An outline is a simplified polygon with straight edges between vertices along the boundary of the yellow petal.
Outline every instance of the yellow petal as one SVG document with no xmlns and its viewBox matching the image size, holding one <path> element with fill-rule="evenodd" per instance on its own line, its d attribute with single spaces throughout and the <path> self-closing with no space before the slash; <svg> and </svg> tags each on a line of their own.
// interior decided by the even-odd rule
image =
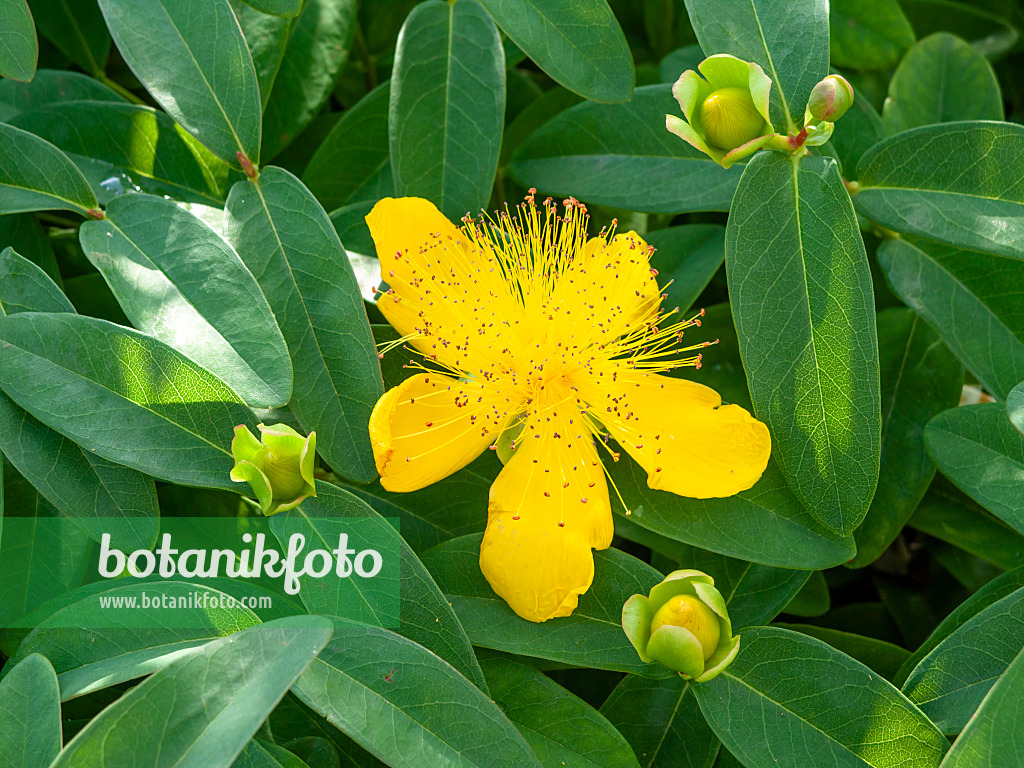
<svg viewBox="0 0 1024 768">
<path fill-rule="evenodd" d="M 421 374 L 412 377 L 387 392 L 378 402 L 371 415 L 369 429 L 377 468 L 383 487 L 389 491 L 404 492 L 416 490 L 444 478 L 470 463 L 496 439 L 518 406 L 493 390 L 438 374 Z"/>
<path fill-rule="evenodd" d="M 647 471 L 649 487 L 695 498 L 714 498 L 730 496 L 753 486 L 766 468 L 771 449 L 771 440 L 767 427 L 738 405 L 721 405 L 721 398 L 713 389 L 691 381 L 621 370 L 613 381 L 590 379 L 580 385 L 580 396 L 591 405 L 592 411 L 624 449 Z"/>
<path fill-rule="evenodd" d="M 579 598 L 589 588 L 594 576 L 592 548 L 602 549 L 610 546 L 613 530 L 607 486 L 591 435 L 574 407 L 572 416 L 565 412 L 555 417 L 551 411 L 533 414 L 514 454 L 492 486 L 489 499 L 488 524 L 481 547 L 480 568 L 492 587 L 520 617 L 537 622 L 573 613 Z M 545 431 L 530 428 L 530 424 L 547 426 Z"/>
<path fill-rule="evenodd" d="M 574 337 L 600 343 L 626 334 L 652 320 L 661 302 L 657 281 L 649 260 L 653 251 L 637 233 L 631 231 L 617 236 L 608 241 L 603 237 L 591 238 L 566 272 L 559 278 L 545 311 L 531 313 L 529 321 L 549 324 L 556 319 L 559 334 L 571 332 Z"/>
<path fill-rule="evenodd" d="M 491 249 L 474 243 L 430 202 L 420 198 L 384 198 L 376 204 L 366 219 L 381 264 L 381 278 L 392 290 L 377 302 L 383 315 L 403 336 L 415 335 L 409 342 L 426 355 L 460 370 L 479 371 L 493 358 L 487 351 L 500 336 L 501 320 L 507 319 L 512 308 L 502 271 Z"/>
</svg>

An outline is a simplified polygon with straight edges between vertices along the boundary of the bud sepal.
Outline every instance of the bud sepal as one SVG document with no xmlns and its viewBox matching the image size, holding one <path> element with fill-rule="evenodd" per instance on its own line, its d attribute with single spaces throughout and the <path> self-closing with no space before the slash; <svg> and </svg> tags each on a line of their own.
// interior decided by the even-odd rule
<svg viewBox="0 0 1024 768">
<path fill-rule="evenodd" d="M 681 138 L 725 168 L 763 148 L 775 135 L 768 113 L 769 95 L 772 82 L 758 64 L 746 62 L 726 54 L 717 54 L 706 59 L 698 65 L 699 74 L 691 69 L 684 72 L 673 86 L 672 91 L 685 116 L 685 121 L 673 115 L 666 115 L 666 128 Z"/>
<path fill-rule="evenodd" d="M 834 123 L 844 115 L 852 105 L 855 97 L 853 89 L 849 82 L 841 76 L 833 74 L 826 77 L 813 88 L 810 95 L 805 113 L 805 125 L 815 122 Z"/>
<path fill-rule="evenodd" d="M 316 445 L 316 432 L 311 432 L 306 438 L 285 424 L 266 425 L 259 423 L 260 439 L 256 438 L 245 425 L 236 426 L 231 448 L 235 464 L 229 475 L 233 482 L 248 482 L 259 502 L 263 514 L 268 516 L 293 508 L 310 496 L 315 496 L 314 464 Z"/>
<path fill-rule="evenodd" d="M 660 583 L 651 589 L 648 596 L 635 594 L 625 603 L 622 613 L 623 629 L 642 661 L 649 663 L 656 661 L 677 672 L 685 679 L 703 682 L 713 679 L 730 665 L 739 652 L 740 636 L 734 638 L 724 599 L 715 587 L 712 577 L 697 570 L 679 570 L 670 574 Z"/>
</svg>

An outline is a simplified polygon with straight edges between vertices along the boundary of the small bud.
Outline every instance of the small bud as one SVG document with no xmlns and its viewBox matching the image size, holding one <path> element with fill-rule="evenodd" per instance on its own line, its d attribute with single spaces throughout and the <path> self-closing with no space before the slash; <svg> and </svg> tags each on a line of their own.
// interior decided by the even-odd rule
<svg viewBox="0 0 1024 768">
<path fill-rule="evenodd" d="M 704 100 L 701 110 L 701 118 L 709 144 L 726 151 L 735 149 L 760 136 L 765 122 L 764 118 L 756 110 L 750 95 L 749 91 L 734 87 L 727 87 L 715 91 Z"/>
<path fill-rule="evenodd" d="M 236 463 L 229 476 L 236 482 L 248 482 L 260 503 L 263 513 L 268 516 L 294 507 L 310 496 L 316 496 L 313 468 L 316 440 L 315 431 L 304 437 L 285 424 L 269 425 L 259 424 L 260 441 L 243 425 L 236 426 L 231 448 Z"/>
<path fill-rule="evenodd" d="M 842 77 L 838 75 L 829 75 L 815 86 L 810 95 L 807 107 L 808 115 L 815 120 L 833 123 L 843 116 L 853 103 L 854 97 L 852 86 Z"/>
<path fill-rule="evenodd" d="M 725 602 L 710 576 L 695 570 L 680 570 L 670 574 L 660 583 L 652 588 L 648 596 L 634 595 L 624 604 L 622 615 L 623 630 L 644 662 L 659 662 L 680 674 L 683 678 L 704 682 L 716 676 L 731 664 L 739 650 L 740 637 L 733 637 Z"/>
</svg>

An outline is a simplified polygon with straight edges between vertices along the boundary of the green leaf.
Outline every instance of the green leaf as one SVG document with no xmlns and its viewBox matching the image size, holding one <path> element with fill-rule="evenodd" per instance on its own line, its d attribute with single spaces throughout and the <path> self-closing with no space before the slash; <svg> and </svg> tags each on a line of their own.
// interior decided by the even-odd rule
<svg viewBox="0 0 1024 768">
<path fill-rule="evenodd" d="M 629 100 L 634 84 L 634 72 L 631 52 L 617 20 L 603 0 L 578 0 L 572 3 L 546 3 L 529 0 L 481 0 L 484 6 L 508 37 L 549 76 L 564 87 L 590 100 L 600 102 L 623 102 Z"/>
<path fill-rule="evenodd" d="M 706 58 L 700 46 L 693 44 L 673 51 L 663 58 L 659 65 L 659 78 L 662 83 L 674 84 L 685 70 L 697 70 L 700 63 Z"/>
<path fill-rule="evenodd" d="M 8 247 L 0 251 L 0 315 L 34 311 L 49 312 L 75 312 L 74 308 L 50 277 L 38 266 Z"/>
<path fill-rule="evenodd" d="M 370 200 L 376 201 L 394 193 L 387 133 L 387 126 L 390 92 L 389 83 L 384 83 L 365 96 L 352 108 L 344 112 L 341 118 L 317 149 L 302 175 L 303 182 L 328 211 L 348 204 Z"/>
<path fill-rule="evenodd" d="M 67 210 L 86 215 L 90 209 L 96 209 L 98 204 L 91 188 L 82 173 L 66 155 L 50 143 L 18 128 L 0 122 L 0 214 L 53 209 Z"/>
<path fill-rule="evenodd" d="M 26 0 L 0 0 L 0 76 L 26 82 L 31 81 L 35 73 L 38 56 L 38 44 L 33 17 Z"/>
<path fill-rule="evenodd" d="M 880 424 L 879 366 L 870 271 L 855 215 L 834 160 L 814 156 L 798 161 L 779 153 L 767 152 L 756 155 L 746 168 L 735 197 L 726 232 L 726 263 L 732 309 L 756 416 L 768 424 L 773 436 L 773 453 L 794 492 L 816 519 L 833 530 L 846 534 L 854 530 L 866 513 L 876 487 L 879 468 Z"/>
<path fill-rule="evenodd" d="M 987 60 L 966 42 L 950 33 L 936 33 L 920 41 L 909 50 L 892 77 L 883 111 L 883 120 L 889 133 L 894 134 L 923 125 L 969 120 L 1000 120 L 1004 118 L 1002 94 L 995 73 Z"/>
<path fill-rule="evenodd" d="M 263 124 L 263 152 L 266 159 L 272 158 L 300 134 L 325 104 L 351 47 L 355 26 L 356 0 L 308 0 L 291 26 L 282 58 L 269 98 L 265 102 Z"/>
<path fill-rule="evenodd" d="M 1008 572 L 994 579 L 972 595 L 949 614 L 902 666 L 894 681 L 898 685 L 902 685 L 923 658 L 977 615 L 1024 587 L 1024 566 Z M 1024 598 L 1023 592 L 1018 598 Z"/>
<path fill-rule="evenodd" d="M 678 559 L 680 568 L 701 570 L 711 576 L 725 601 L 734 632 L 746 627 L 767 624 L 781 612 L 801 590 L 814 572 L 778 568 L 745 561 L 686 545 L 680 545 L 682 550 Z"/>
<path fill-rule="evenodd" d="M 901 666 L 910 655 L 909 651 L 897 645 L 875 638 L 825 627 L 802 624 L 779 624 L 773 625 L 802 633 L 818 639 L 850 656 L 881 675 L 891 682 Z"/>
<path fill-rule="evenodd" d="M 1024 564 L 1024 537 L 1003 522 L 985 512 L 982 508 L 968 499 L 941 492 L 934 486 L 925 496 L 907 523 L 912 527 L 957 547 L 997 566 L 1001 569 L 1011 569 Z"/>
<path fill-rule="evenodd" d="M 585 702 L 539 672 L 519 662 L 500 658 L 484 660 L 483 667 L 491 694 L 496 703 L 519 730 L 543 765 L 572 765 L 581 768 L 636 768 L 638 763 L 629 744 L 608 720 Z"/>
<path fill-rule="evenodd" d="M 367 503 L 381 515 L 398 519 L 403 538 L 415 552 L 421 552 L 450 539 L 472 533 L 482 533 L 486 524 L 486 512 L 490 486 L 497 471 L 485 475 L 484 468 L 497 470 L 495 457 L 488 452 L 473 464 L 450 476 L 414 492 L 391 493 L 383 489 L 379 482 L 363 487 L 347 486 L 347 490 Z"/>
<path fill-rule="evenodd" d="M 124 98 L 94 78 L 77 72 L 62 70 L 39 69 L 30 83 L 21 83 L 8 79 L 0 80 L 0 119 L 6 121 L 18 113 L 59 102 L 86 100 L 124 103 Z"/>
<path fill-rule="evenodd" d="M 121 195 L 110 202 L 105 219 L 84 223 L 78 236 L 88 258 L 102 274 L 134 327 L 168 344 L 220 378 L 251 405 L 265 408 L 287 404 L 292 394 L 292 367 L 285 341 L 260 286 L 232 248 L 206 224 L 173 201 L 145 194 Z"/>
<path fill-rule="evenodd" d="M 877 315 L 881 376 L 882 410 L 882 446 L 878 487 L 866 517 L 854 533 L 858 552 L 850 567 L 863 567 L 876 560 L 895 539 L 923 497 L 935 473 L 935 466 L 925 449 L 924 428 L 928 421 L 939 412 L 957 405 L 961 396 L 964 373 L 963 367 L 930 327 L 917 315 L 907 309 L 893 307 Z"/>
<path fill-rule="evenodd" d="M 770 106 L 772 121 L 777 131 L 796 133 L 802 123 L 806 103 L 813 86 L 828 74 L 829 50 L 829 6 L 827 0 L 813 0 L 794 6 L 784 0 L 686 0 L 686 7 L 697 38 L 706 55 L 725 53 L 759 64 L 771 81 Z"/>
<path fill-rule="evenodd" d="M 100 320 L 76 315 L 32 313 L 0 318 L 0 386 L 15 402 L 45 424 L 106 459 L 175 483 L 238 490 L 228 477 L 233 461 L 228 447 L 235 424 L 256 426 L 251 412 L 225 384 L 181 354 L 149 336 Z"/>
<path fill-rule="evenodd" d="M 964 248 L 1024 259 L 1024 131 L 1024 126 L 980 121 L 921 126 L 884 140 L 865 153 L 858 166 L 859 190 L 853 197 L 859 213 L 885 227 Z"/>
<path fill-rule="evenodd" d="M 69 519 L 50 517 L 52 508 L 26 483 L 21 487 L 11 466 L 4 470 L 5 496 L 9 520 L 11 510 L 17 510 L 24 515 L 35 515 L 34 519 L 19 521 L 19 526 L 8 525 L 3 537 L 1 553 L 6 577 L 0 583 L 0 626 L 7 627 L 40 604 L 65 593 L 82 582 L 92 550 L 92 541 L 83 537 L 79 528 Z M 52 559 L 48 560 L 37 557 L 40 551 L 52 553 Z"/>
<path fill-rule="evenodd" d="M 303 4 L 303 0 L 243 0 L 246 4 L 259 11 L 266 14 L 289 17 L 297 16 L 300 12 Z"/>
<path fill-rule="evenodd" d="M 336 518 L 370 518 L 375 522 L 372 530 L 365 523 L 359 531 L 374 530 L 373 538 L 365 543 L 385 553 L 395 553 L 399 558 L 399 568 L 393 572 L 386 570 L 365 584 L 359 584 L 350 578 L 326 581 L 302 579 L 301 599 L 310 613 L 357 618 L 353 610 L 360 609 L 359 620 L 377 626 L 393 626 L 401 616 L 400 633 L 444 659 L 468 679 L 486 691 L 484 677 L 465 632 L 431 575 L 389 522 L 347 491 L 321 481 L 317 485 L 317 496 L 307 500 L 299 507 L 271 518 L 271 529 L 283 544 L 296 532 L 304 534 L 307 540 L 324 542 L 330 550 L 337 546 L 339 534 L 348 533 L 348 527 Z M 394 605 L 395 613 L 389 617 L 388 608 L 400 594 L 400 605 Z"/>
<path fill-rule="evenodd" d="M 919 660 L 907 677 L 902 690 L 944 733 L 955 734 L 961 731 L 992 686 L 1024 645 L 1024 589 L 1019 589 L 981 609 L 962 622 L 969 600 L 937 628 L 933 634 L 942 638 L 924 654 L 912 656 L 911 660 Z M 1014 571 L 1014 579 L 1019 581 L 1020 575 Z"/>
<path fill-rule="evenodd" d="M 622 734 L 633 748 L 642 768 L 710 768 L 720 749 L 720 743 L 705 721 L 692 692 L 692 683 L 677 676 L 655 680 L 631 674 L 624 677 L 601 706 L 601 712 Z"/>
<path fill-rule="evenodd" d="M 154 194 L 167 195 L 186 201 L 221 206 L 227 192 L 228 167 L 166 115 L 151 108 L 108 101 L 67 101 L 45 105 L 23 112 L 11 120 L 11 124 L 23 128 L 52 143 L 78 162 L 86 164 L 99 160 L 130 176 L 130 181 Z"/>
<path fill-rule="evenodd" d="M 261 286 L 279 323 L 292 358 L 294 381 L 291 409 L 306 433 L 316 430 L 318 452 L 337 473 L 355 482 L 366 483 L 377 477 L 367 431 L 371 410 L 383 392 L 376 351 L 354 273 L 335 230 L 320 205 L 300 181 L 286 171 L 272 167 L 264 170 L 257 181 L 240 182 L 232 188 L 226 206 L 225 234 Z"/>
<path fill-rule="evenodd" d="M 67 56 L 84 70 L 97 78 L 103 77 L 111 43 L 111 39 L 96 0 L 29 0 L 39 32 L 50 40 Z"/>
<path fill-rule="evenodd" d="M 989 391 L 1003 399 L 1024 375 L 1024 263 L 1018 260 L 956 249 L 915 239 L 894 239 L 885 241 L 878 250 L 878 261 L 892 290 L 933 328 L 954 353 Z"/>
<path fill-rule="evenodd" d="M 258 165 L 260 156 L 261 118 L 260 95 L 252 60 L 236 18 L 226 0 L 99 0 L 111 34 L 127 64 L 153 97 L 171 116 L 214 154 L 236 167 L 240 167 L 236 153 L 242 152 L 254 165 Z"/>
<path fill-rule="evenodd" d="M 905 50 L 915 43 L 914 31 L 896 0 L 831 0 L 829 6 L 831 63 L 836 66 L 857 69 L 886 69 L 895 65 Z"/>
<path fill-rule="evenodd" d="M 663 576 L 638 559 L 614 549 L 595 552 L 595 578 L 570 617 L 542 623 L 529 623 L 518 617 L 504 601 L 494 593 L 479 569 L 480 534 L 472 534 L 445 542 L 423 554 L 422 561 L 447 596 L 473 645 L 565 663 L 663 677 L 670 674 L 666 667 L 642 662 L 621 627 L 621 607 L 632 594 L 647 593 Z"/>
<path fill-rule="evenodd" d="M 1007 413 L 1011 421 L 1020 432 L 1024 433 L 1024 382 L 1020 383 L 1007 395 L 1006 404 Z"/>
<path fill-rule="evenodd" d="M 644 236 L 648 243 L 658 249 L 650 264 L 658 270 L 658 285 L 665 285 L 666 300 L 664 305 L 668 307 L 679 307 L 684 312 L 691 307 L 722 265 L 724 260 L 725 228 L 719 225 L 709 224 L 693 224 L 666 228 L 653 231 Z"/>
<path fill-rule="evenodd" d="M 775 462 L 771 460 L 761 479 L 750 489 L 725 499 L 693 499 L 647 488 L 647 473 L 625 456 L 607 469 L 629 507 L 631 522 L 667 537 L 747 561 L 786 568 L 826 568 L 846 562 L 855 554 L 853 538 L 840 536 L 820 525 L 802 505 L 793 493 Z M 612 509 L 622 513 L 617 502 Z"/>
<path fill-rule="evenodd" d="M 942 763 L 942 768 L 984 768 L 997 765 L 1015 765 L 1024 763 L 1024 740 L 1019 725 L 1024 717 L 1024 651 L 1021 651 L 990 691 Z"/>
<path fill-rule="evenodd" d="M 476 0 L 451 3 L 434 0 L 418 5 L 409 15 L 400 33 L 390 90 L 389 135 L 391 163 L 397 195 L 418 196 L 432 201 L 455 224 L 468 212 L 475 215 L 487 205 L 494 179 L 501 143 L 505 98 L 505 71 L 503 50 L 496 26 Z"/>
<path fill-rule="evenodd" d="M 999 3 L 986 3 L 996 14 L 979 5 L 947 0 L 901 0 L 901 5 L 920 39 L 937 31 L 955 30 L 959 36 L 969 41 L 974 48 L 991 60 L 997 59 L 1012 48 L 1019 38 L 1019 30 L 999 14 Z M 1012 13 L 1012 4 L 1004 4 L 1002 11 Z"/>
<path fill-rule="evenodd" d="M 340 768 L 340 763 L 338 755 L 333 745 L 327 739 L 316 737 L 308 736 L 284 742 L 292 759 L 301 759 L 302 763 L 310 768 Z"/>
<path fill-rule="evenodd" d="M 332 631 L 329 621 L 319 617 L 284 618 L 211 642 L 195 653 L 172 663 L 120 698 L 87 725 L 65 748 L 54 762 L 52 768 L 80 768 L 148 765 L 154 768 L 228 768 L 279 700 L 330 639 Z"/>
<path fill-rule="evenodd" d="M 41 268 L 49 278 L 60 286 L 62 281 L 53 248 L 47 233 L 40 224 L 35 215 L 28 213 L 0 216 L 0 242 L 12 248 L 27 259 Z"/>
<path fill-rule="evenodd" d="M 529 746 L 502 712 L 484 693 L 437 656 L 408 639 L 384 629 L 335 619 L 336 637 L 298 680 L 292 690 L 301 700 L 393 768 L 421 768 L 426 765 L 491 768 L 540 768 Z"/>
<path fill-rule="evenodd" d="M 680 111 L 668 84 L 637 88 L 630 102 L 612 106 L 585 102 L 562 112 L 527 139 L 513 155 L 509 168 L 511 174 L 523 187 L 535 187 L 546 193 L 564 196 L 572 195 L 590 203 L 639 211 L 675 213 L 685 211 L 728 210 L 740 176 L 740 171 L 723 169 L 708 157 L 664 129 L 665 115 Z"/>
<path fill-rule="evenodd" d="M 946 739 L 920 711 L 887 681 L 869 668 L 818 640 L 788 630 L 768 627 L 748 630 L 742 635 L 740 652 L 733 664 L 714 680 L 694 688 L 702 712 L 724 745 L 747 766 L 788 768 L 826 764 L 842 768 L 924 768 L 937 766 L 948 747 Z"/>
<path fill-rule="evenodd" d="M 311 734 L 316 737 L 330 742 L 343 761 L 342 768 L 385 768 L 383 764 L 335 727 L 301 703 L 294 694 L 289 693 L 271 715 L 268 722 L 273 732 L 287 734 L 300 733 Z"/>
<path fill-rule="evenodd" d="M 8 768 L 47 768 L 61 749 L 62 738 L 60 702 L 56 676 L 52 666 L 45 657 L 37 654 L 28 657 L 14 667 L 0 683 L 0 759 Z"/>
<path fill-rule="evenodd" d="M 330 212 L 330 220 L 339 238 L 349 248 L 356 252 L 367 254 L 375 253 L 375 245 L 369 232 L 365 219 L 372 209 L 376 201 L 368 200 L 347 205 Z"/>
<path fill-rule="evenodd" d="M 264 745 L 254 740 L 250 740 L 232 764 L 232 768 L 286 768 L 271 752 L 272 745 Z M 300 761 L 296 761 L 287 768 L 308 768 L 308 766 L 300 766 Z"/>
<path fill-rule="evenodd" d="M 100 622 L 110 625 L 110 617 L 105 615 L 99 604 L 100 597 L 124 600 L 141 599 L 141 594 L 157 587 L 159 592 L 184 604 L 188 596 L 210 594 L 212 603 L 230 597 L 227 593 L 207 585 L 165 580 L 158 585 L 148 582 L 115 585 L 99 582 L 80 587 L 45 604 L 19 621 L 19 625 L 31 623 L 38 625 L 24 640 L 13 660 L 17 661 L 33 653 L 40 653 L 51 659 L 58 675 L 62 700 L 68 700 L 153 673 L 177 659 L 197 652 L 210 641 L 262 623 L 253 611 L 236 603 L 211 611 L 199 602 L 193 607 L 180 607 L 172 626 L 148 629 L 125 627 L 89 629 Z M 276 603 L 285 604 L 283 596 L 273 595 Z M 83 629 L 66 629 L 77 625 Z"/>
<path fill-rule="evenodd" d="M 805 617 L 821 616 L 829 611 L 831 604 L 831 600 L 827 583 L 821 571 L 816 571 L 811 573 L 801 588 L 784 607 L 783 612 L 796 616 Z"/>
<path fill-rule="evenodd" d="M 881 118 L 868 98 L 854 86 L 854 104 L 836 125 L 829 142 L 840 162 L 844 176 L 848 181 L 857 178 L 857 169 L 861 158 L 865 152 L 888 135 Z"/>
<path fill-rule="evenodd" d="M 925 431 L 925 441 L 929 453 L 945 476 L 980 504 L 1019 532 L 1024 534 L 1024 494 L 1021 489 L 1024 478 L 1024 435 L 1015 429 L 1006 416 L 1004 405 L 997 403 L 984 403 L 950 409 L 933 417 Z"/>
</svg>

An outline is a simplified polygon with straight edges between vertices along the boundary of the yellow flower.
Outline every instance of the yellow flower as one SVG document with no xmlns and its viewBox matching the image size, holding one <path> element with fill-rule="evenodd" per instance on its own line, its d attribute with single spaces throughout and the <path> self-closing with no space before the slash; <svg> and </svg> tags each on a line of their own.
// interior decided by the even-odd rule
<svg viewBox="0 0 1024 768">
<path fill-rule="evenodd" d="M 717 392 L 694 382 L 658 375 L 681 366 L 700 366 L 701 355 L 678 356 L 709 344 L 677 347 L 686 329 L 700 325 L 699 315 L 684 321 L 660 308 L 662 296 L 649 261 L 653 250 L 637 234 L 606 232 L 588 239 L 586 208 L 569 198 L 562 213 L 548 200 L 538 209 L 531 192 L 526 203 L 493 219 L 465 219 L 461 229 L 452 224 L 429 202 L 420 198 L 382 199 L 366 218 L 389 290 L 377 301 L 380 310 L 407 343 L 424 357 L 423 371 L 387 392 L 378 402 L 370 419 L 370 434 L 383 488 L 395 492 L 414 491 L 460 470 L 497 441 L 506 429 L 517 430 L 510 458 L 491 488 L 479 566 L 492 587 L 521 617 L 535 622 L 570 614 L 594 578 L 593 550 L 610 546 L 613 530 L 609 493 L 597 447 L 612 438 L 647 471 L 649 487 L 700 498 L 729 496 L 752 486 L 763 473 L 771 449 L 767 428 L 738 405 L 723 405 Z"/>
</svg>

